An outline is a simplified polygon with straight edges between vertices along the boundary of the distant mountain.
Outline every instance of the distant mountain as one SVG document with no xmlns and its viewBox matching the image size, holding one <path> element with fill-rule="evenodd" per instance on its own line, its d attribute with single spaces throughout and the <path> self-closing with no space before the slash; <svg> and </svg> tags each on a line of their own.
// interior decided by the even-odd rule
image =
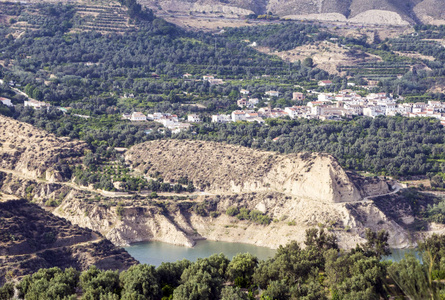
<svg viewBox="0 0 445 300">
<path fill-rule="evenodd" d="M 339 20 L 356 22 L 361 23 L 380 23 L 400 25 L 406 24 L 425 23 L 445 23 L 445 10 L 444 8 L 445 0 L 312 0 L 310 1 L 304 0 L 187 0 L 140 0 L 139 2 L 157 11 L 162 11 L 171 13 L 180 12 L 214 13 L 225 14 L 262 14 L 271 13 L 283 17 L 334 20 Z"/>
</svg>

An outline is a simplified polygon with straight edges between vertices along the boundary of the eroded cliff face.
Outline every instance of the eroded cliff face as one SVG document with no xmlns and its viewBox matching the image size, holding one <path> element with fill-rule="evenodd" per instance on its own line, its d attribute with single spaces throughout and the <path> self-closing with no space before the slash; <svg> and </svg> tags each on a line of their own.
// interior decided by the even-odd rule
<svg viewBox="0 0 445 300">
<path fill-rule="evenodd" d="M 275 153 L 255 150 L 248 148 L 220 143 L 196 141 L 170 140 L 163 140 L 139 144 L 131 148 L 125 155 L 126 160 L 137 170 L 146 176 L 151 174 L 158 173 L 167 181 L 176 181 L 186 176 L 194 181 L 196 185 L 207 192 L 216 194 L 223 193 L 278 192 L 301 198 L 328 203 L 348 202 L 357 201 L 368 196 L 383 194 L 389 192 L 388 185 L 382 181 L 365 181 L 358 187 L 332 156 L 327 154 L 314 153 L 294 154 L 283 155 Z"/>
<path fill-rule="evenodd" d="M 277 192 L 225 194 L 221 195 L 211 195 L 197 194 L 189 200 L 160 199 L 150 200 L 143 196 L 136 196 L 116 198 L 108 198 L 89 192 L 75 189 L 62 184 L 35 181 L 1 173 L 1 192 L 29 198 L 56 215 L 64 218 L 79 226 L 89 228 L 100 233 L 116 245 L 123 246 L 142 241 L 160 241 L 190 247 L 194 245 L 196 240 L 203 239 L 232 242 L 240 242 L 275 248 L 292 240 L 303 241 L 306 229 L 320 226 L 330 229 L 339 239 L 340 245 L 345 248 L 355 247 L 356 243 L 363 242 L 365 228 L 376 230 L 386 229 L 390 234 L 390 243 L 392 247 L 406 247 L 412 244 L 409 233 L 376 207 L 372 200 L 344 203 L 326 202 L 300 198 Z M 274 221 L 268 225 L 260 225 L 250 221 L 243 221 L 227 216 L 225 212 L 230 207 L 244 207 L 250 210 L 258 210 L 270 216 Z M 198 204 L 204 206 L 204 212 L 197 214 L 195 208 Z"/>
<path fill-rule="evenodd" d="M 83 142 L 57 138 L 29 125 L 0 116 L 0 192 L 38 203 L 43 208 L 80 226 L 97 231 L 117 245 L 127 245 L 134 242 L 156 240 L 190 247 L 199 239 L 205 239 L 249 243 L 274 248 L 293 240 L 302 241 L 308 228 L 323 226 L 336 234 L 343 248 L 353 247 L 363 239 L 365 227 L 376 230 L 385 229 L 390 233 L 391 246 L 402 247 L 409 245 L 408 233 L 389 218 L 366 197 L 390 193 L 390 184 L 377 178 L 365 178 L 353 173 L 345 172 L 334 158 L 328 154 L 309 153 L 285 155 L 218 143 L 194 141 L 167 140 L 150 142 L 134 146 L 125 155 L 125 159 L 136 175 L 143 175 L 149 178 L 154 174 L 163 177 L 166 182 L 176 182 L 182 177 L 188 177 L 201 190 L 188 194 L 180 200 L 170 193 L 151 200 L 146 194 L 104 193 L 76 185 L 63 177 L 63 166 L 72 163 L 79 163 L 82 155 L 87 148 Z M 270 225 L 262 225 L 228 216 L 225 212 L 230 206 L 260 211 L 274 220 Z"/>
<path fill-rule="evenodd" d="M 304 242 L 306 229 L 321 226 L 327 228 L 339 238 L 340 245 L 345 248 L 353 248 L 358 243 L 364 242 L 363 236 L 367 227 L 377 231 L 385 228 L 390 234 L 390 246 L 395 247 L 407 247 L 413 244 L 408 233 L 396 223 L 390 219 L 370 201 L 351 204 L 347 203 L 327 203 L 299 200 L 282 195 L 265 193 L 267 194 L 241 194 L 234 196 L 223 196 L 211 199 L 207 195 L 195 200 L 201 203 L 211 200 L 217 203 L 211 210 L 220 214 L 216 217 L 211 217 L 209 212 L 202 214 L 198 214 L 174 201 L 164 202 L 162 208 L 152 204 L 146 204 L 144 200 L 124 202 L 119 216 L 115 207 L 105 207 L 74 200 L 64 202 L 54 213 L 67 219 L 74 223 L 89 227 L 102 233 L 115 244 L 124 245 L 142 241 L 160 241 L 189 247 L 194 245 L 195 241 L 201 239 L 207 239 L 216 241 L 239 242 L 253 244 L 272 248 L 276 248 L 293 240 Z M 257 209 L 265 212 L 275 220 L 270 225 L 260 225 L 250 221 L 243 221 L 225 214 L 226 209 L 232 206 L 245 207 L 251 210 Z"/>
</svg>

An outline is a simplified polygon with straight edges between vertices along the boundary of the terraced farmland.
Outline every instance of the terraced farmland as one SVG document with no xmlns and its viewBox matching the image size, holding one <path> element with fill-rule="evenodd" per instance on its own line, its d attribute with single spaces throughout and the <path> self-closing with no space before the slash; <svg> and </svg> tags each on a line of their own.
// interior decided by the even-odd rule
<svg viewBox="0 0 445 300">
<path fill-rule="evenodd" d="M 339 72 L 346 72 L 352 76 L 359 75 L 359 76 L 377 80 L 393 78 L 404 74 L 409 70 L 411 65 L 408 63 L 381 62 L 366 62 L 351 66 L 339 66 Z"/>
<path fill-rule="evenodd" d="M 85 30 L 93 30 L 103 32 L 124 32 L 135 27 L 129 24 L 128 16 L 125 9 L 118 5 L 103 6 L 81 5 L 77 5 L 76 8 L 77 13 L 82 19 L 82 20 L 79 26 L 76 26 L 76 29 Z"/>
</svg>

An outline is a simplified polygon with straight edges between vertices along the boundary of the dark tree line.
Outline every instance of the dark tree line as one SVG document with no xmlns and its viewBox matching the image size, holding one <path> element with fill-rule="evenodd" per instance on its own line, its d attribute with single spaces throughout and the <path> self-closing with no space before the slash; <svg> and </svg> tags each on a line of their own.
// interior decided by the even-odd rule
<svg viewBox="0 0 445 300">
<path fill-rule="evenodd" d="M 304 250 L 297 242 L 292 242 L 285 246 L 280 246 L 273 258 L 263 261 L 248 253 L 236 255 L 231 261 L 222 254 L 215 254 L 207 258 L 201 258 L 194 262 L 184 260 L 171 263 L 163 263 L 157 268 L 147 265 L 136 265 L 123 272 L 100 270 L 93 266 L 87 271 L 79 272 L 71 268 L 63 270 L 58 268 L 42 269 L 32 275 L 25 276 L 17 286 L 19 298 L 30 299 L 76 299 L 79 292 L 82 299 L 175 299 L 194 300 L 221 299 L 225 300 L 242 299 L 274 299 L 278 300 L 297 299 L 313 300 L 336 299 L 387 299 L 391 297 L 409 297 L 413 299 L 442 299 L 445 292 L 441 279 L 445 278 L 445 271 L 441 262 L 444 258 L 445 240 L 444 236 L 434 236 L 421 243 L 420 249 L 423 253 L 423 264 L 410 255 L 396 263 L 381 261 L 382 255 L 388 255 L 387 233 L 366 231 L 367 242 L 349 251 L 339 250 L 335 237 L 322 230 L 312 229 L 307 231 Z M 12 299 L 15 284 L 9 283 L 0 289 L 1 299 Z"/>
<path fill-rule="evenodd" d="M 250 123 L 210 124 L 197 125 L 196 134 L 182 132 L 173 138 L 183 138 L 207 140 L 230 143 L 248 147 L 284 153 L 313 152 L 325 152 L 333 154 L 345 168 L 395 176 L 426 174 L 430 172 L 445 172 L 445 164 L 440 162 L 445 158 L 445 150 L 443 146 L 445 138 L 445 131 L 442 125 L 436 120 L 419 118 L 411 119 L 400 117 L 381 117 L 373 119 L 364 117 L 360 117 L 350 121 L 334 122 L 325 122 L 301 119 L 289 121 L 281 120 L 268 120 L 268 126 Z M 277 141 L 272 140 L 279 137 Z"/>
</svg>

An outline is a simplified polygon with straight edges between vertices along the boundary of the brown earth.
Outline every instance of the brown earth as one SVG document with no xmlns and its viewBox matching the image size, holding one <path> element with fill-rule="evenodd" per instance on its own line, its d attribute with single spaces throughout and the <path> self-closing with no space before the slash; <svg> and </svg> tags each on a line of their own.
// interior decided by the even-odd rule
<svg viewBox="0 0 445 300">
<path fill-rule="evenodd" d="M 298 197 L 317 200 L 323 202 L 347 202 L 360 200 L 364 197 L 381 194 L 389 192 L 387 184 L 381 181 L 370 183 L 375 186 L 374 190 L 370 189 L 368 194 L 366 186 L 357 187 L 338 163 L 331 155 L 314 153 L 292 154 L 284 155 L 221 143 L 183 140 L 161 140 L 163 141 L 148 142 L 136 145 L 126 152 L 125 157 L 128 163 L 139 172 L 147 176 L 157 172 L 167 181 L 176 181 L 185 176 L 192 179 L 196 185 L 207 192 L 218 193 L 278 192 Z"/>
<path fill-rule="evenodd" d="M 325 41 L 314 44 L 300 46 L 288 51 L 277 52 L 272 51 L 268 48 L 264 47 L 257 47 L 256 49 L 261 52 L 271 55 L 275 55 L 286 61 L 294 62 L 298 60 L 302 61 L 308 57 L 312 58 L 316 67 L 324 70 L 332 74 L 340 74 L 337 67 L 344 66 L 352 66 L 366 62 L 380 62 L 383 60 L 378 56 L 374 55 L 358 50 L 352 53 L 348 49 L 341 47 L 334 43 Z"/>
<path fill-rule="evenodd" d="M 66 166 L 75 162 L 88 149 L 86 143 L 76 140 L 72 140 L 68 138 L 60 138 L 27 124 L 4 116 L 0 116 L 0 168 L 9 169 L 21 173 L 26 176 L 45 179 L 51 181 L 64 181 Z"/>
</svg>

